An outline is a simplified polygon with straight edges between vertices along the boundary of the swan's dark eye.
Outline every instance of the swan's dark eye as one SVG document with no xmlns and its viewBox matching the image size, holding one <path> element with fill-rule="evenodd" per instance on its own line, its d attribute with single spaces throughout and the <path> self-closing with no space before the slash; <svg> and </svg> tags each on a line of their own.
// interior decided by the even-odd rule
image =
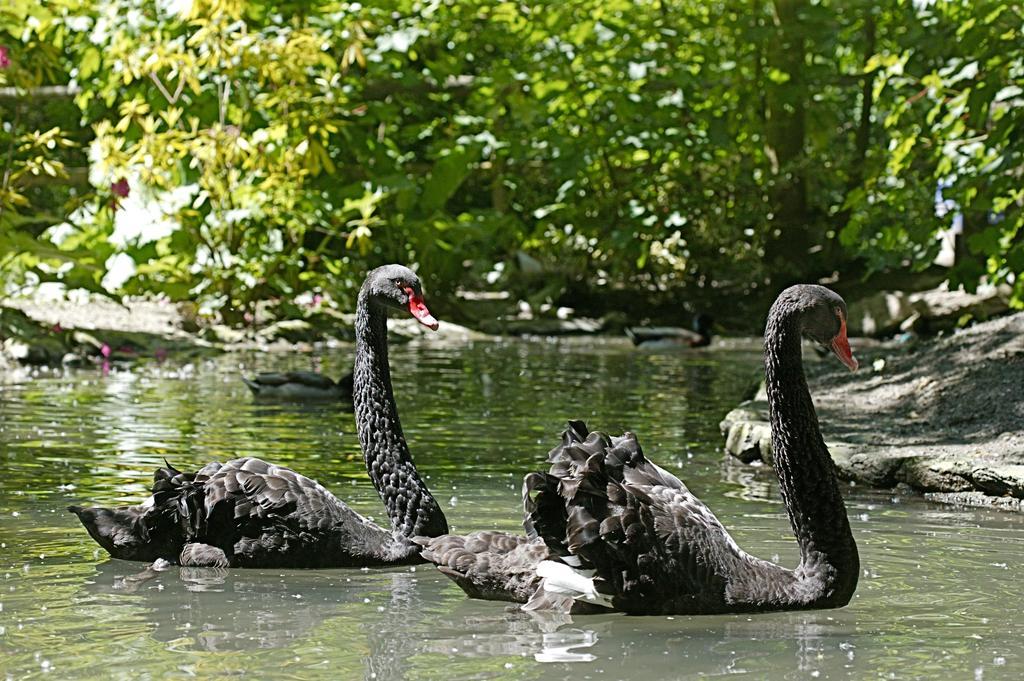
<svg viewBox="0 0 1024 681">
<path fill-rule="evenodd" d="M 404 288 L 402 283 L 400 279 L 395 279 L 394 278 L 393 283 L 397 288 L 402 289 Z"/>
</svg>

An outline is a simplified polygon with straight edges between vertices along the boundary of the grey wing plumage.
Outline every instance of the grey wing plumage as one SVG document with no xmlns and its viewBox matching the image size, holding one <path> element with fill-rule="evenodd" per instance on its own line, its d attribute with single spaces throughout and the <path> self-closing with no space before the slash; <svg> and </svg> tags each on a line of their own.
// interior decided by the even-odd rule
<svg viewBox="0 0 1024 681">
<path fill-rule="evenodd" d="M 303 567 L 354 566 L 418 562 L 418 547 L 397 540 L 391 531 L 381 528 L 355 512 L 318 483 L 289 469 L 254 458 L 242 458 L 225 463 L 204 480 L 197 474 L 197 482 L 202 482 L 204 491 L 203 511 L 197 514 L 203 523 L 191 533 L 190 541 L 221 547 L 231 556 L 232 565 L 258 567 Z"/>
<path fill-rule="evenodd" d="M 632 433 L 610 438 L 601 433 L 589 433 L 583 423 L 575 420 L 563 434 L 563 443 L 551 451 L 549 473 L 528 475 L 524 499 L 527 526 L 557 552 L 566 552 L 581 560 L 581 570 L 594 570 L 595 589 L 611 597 L 615 609 L 638 613 L 705 611 L 726 599 L 727 575 L 745 556 L 713 513 L 673 475 L 647 460 Z"/>
<path fill-rule="evenodd" d="M 482 531 L 463 536 L 448 535 L 432 538 L 418 537 L 413 540 L 423 547 L 422 558 L 438 566 L 441 571 L 459 585 L 470 597 L 523 603 L 532 597 L 540 582 L 535 570 L 539 563 L 552 557 L 551 551 L 541 540 L 497 531 Z"/>
<path fill-rule="evenodd" d="M 224 512 L 222 507 L 229 507 L 234 520 L 265 521 L 272 518 L 277 523 L 285 519 L 301 531 L 326 530 L 352 513 L 332 494 L 318 483 L 287 468 L 270 464 L 260 459 L 246 457 L 229 461 L 215 470 L 205 480 L 201 471 L 196 480 L 205 486 L 205 511 L 208 518 L 216 517 Z"/>
</svg>

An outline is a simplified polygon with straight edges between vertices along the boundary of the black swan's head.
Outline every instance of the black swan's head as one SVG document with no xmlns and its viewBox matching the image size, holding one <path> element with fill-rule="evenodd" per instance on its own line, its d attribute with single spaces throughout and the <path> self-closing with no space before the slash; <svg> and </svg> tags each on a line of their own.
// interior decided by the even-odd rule
<svg viewBox="0 0 1024 681">
<path fill-rule="evenodd" d="M 776 302 L 775 308 L 798 315 L 803 336 L 821 345 L 832 352 L 838 359 L 852 371 L 858 369 L 858 362 L 853 356 L 847 336 L 847 308 L 844 299 L 833 291 L 821 285 L 797 285 L 784 290 Z"/>
<path fill-rule="evenodd" d="M 362 295 L 366 295 L 371 302 L 392 308 L 408 311 L 417 321 L 433 330 L 437 330 L 438 322 L 430 313 L 423 300 L 422 287 L 418 276 L 407 267 L 396 264 L 377 267 L 368 274 L 362 288 Z"/>
</svg>

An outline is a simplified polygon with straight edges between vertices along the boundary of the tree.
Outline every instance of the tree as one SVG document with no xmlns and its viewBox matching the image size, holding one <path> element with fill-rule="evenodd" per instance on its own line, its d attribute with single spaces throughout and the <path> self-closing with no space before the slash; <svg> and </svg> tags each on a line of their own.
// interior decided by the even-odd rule
<svg viewBox="0 0 1024 681">
<path fill-rule="evenodd" d="M 290 300 L 303 291 L 329 291 L 346 304 L 366 267 L 390 259 L 417 264 L 434 290 L 520 285 L 524 295 L 549 299 L 615 289 L 700 297 L 714 290 L 734 297 L 826 276 L 860 277 L 869 269 L 930 266 L 944 222 L 934 211 L 936 186 L 959 204 L 968 227 L 954 280 L 974 284 L 982 276 L 1020 286 L 1019 103 L 1022 55 L 1012 33 L 1022 10 L 1011 2 L 874 3 L 866 0 L 634 1 L 519 3 L 484 0 L 284 3 L 196 0 L 185 15 L 172 4 L 122 0 L 64 0 L 52 5 L 34 33 L 8 32 L 12 53 L 24 63 L 51 64 L 23 88 L 75 82 L 93 159 L 91 209 L 68 203 L 69 223 L 45 232 L 37 208 L 17 208 L 34 223 L 8 226 L 12 249 L 36 243 L 45 257 L 16 258 L 22 271 L 119 293 L 161 292 L 177 299 L 199 299 L 230 321 L 242 320 L 259 300 Z M 544 277 L 517 280 L 510 274 L 521 253 L 540 263 Z M 33 123 L 24 133 L 43 134 L 50 128 Z"/>
</svg>

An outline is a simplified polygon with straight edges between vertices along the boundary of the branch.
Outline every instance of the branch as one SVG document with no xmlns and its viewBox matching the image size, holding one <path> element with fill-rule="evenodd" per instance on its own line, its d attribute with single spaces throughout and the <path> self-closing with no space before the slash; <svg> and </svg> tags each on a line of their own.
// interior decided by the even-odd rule
<svg viewBox="0 0 1024 681">
<path fill-rule="evenodd" d="M 82 92 L 81 88 L 77 86 L 65 85 L 49 85 L 27 89 L 23 89 L 15 87 L 0 87 L 0 100 L 44 99 L 73 98 Z"/>
<path fill-rule="evenodd" d="M 367 83 L 362 92 L 370 100 L 383 99 L 394 94 L 427 94 L 441 92 L 448 92 L 456 94 L 464 94 L 470 91 L 476 79 L 475 75 L 466 74 L 450 76 L 442 83 L 423 81 L 411 84 L 398 81 L 379 81 Z M 69 85 L 47 85 L 26 89 L 11 87 L 0 87 L 0 100 L 46 99 L 73 98 L 82 92 L 82 87 Z M 184 87 L 184 78 L 180 78 L 175 92 L 171 93 L 163 82 L 150 73 L 153 82 L 170 104 L 176 104 Z"/>
<path fill-rule="evenodd" d="M 54 176 L 42 174 L 38 175 L 26 174 L 19 177 L 14 183 L 20 187 L 47 186 L 58 186 L 69 185 L 79 187 L 85 187 L 89 185 L 88 179 L 89 173 L 89 167 L 66 167 L 64 169 L 66 176 Z"/>
<path fill-rule="evenodd" d="M 472 75 L 461 75 L 457 76 L 450 76 L 441 84 L 424 80 L 411 84 L 397 80 L 368 82 L 362 92 L 366 99 L 373 100 L 384 99 L 394 94 L 426 94 L 442 92 L 457 94 L 466 94 L 471 90 L 476 78 Z"/>
</svg>

